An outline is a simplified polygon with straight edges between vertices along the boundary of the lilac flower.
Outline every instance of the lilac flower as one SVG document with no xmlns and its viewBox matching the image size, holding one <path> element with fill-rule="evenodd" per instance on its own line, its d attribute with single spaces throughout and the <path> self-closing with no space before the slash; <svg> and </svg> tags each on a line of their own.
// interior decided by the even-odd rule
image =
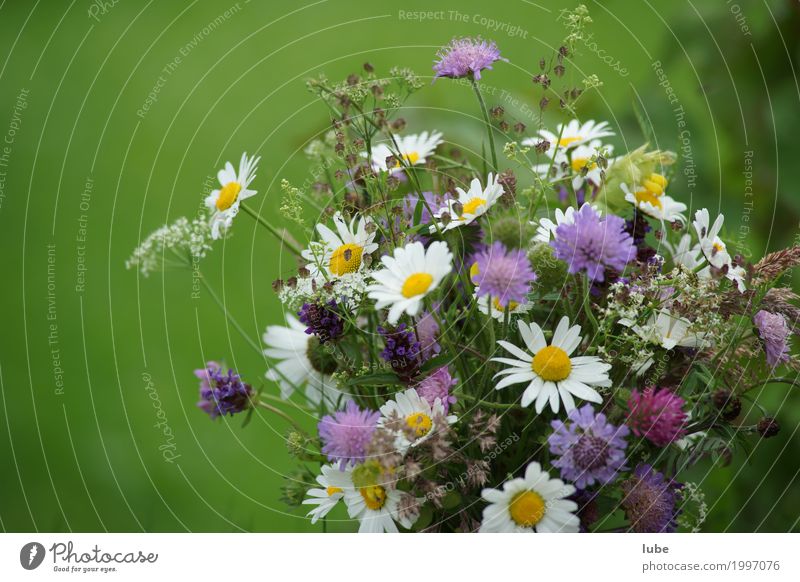
<svg viewBox="0 0 800 582">
<path fill-rule="evenodd" d="M 503 308 L 513 302 L 518 304 L 526 302 L 531 283 L 536 280 L 536 275 L 533 271 L 525 251 L 518 249 L 507 251 L 506 247 L 500 242 L 495 242 L 475 255 L 476 271 L 471 280 L 478 286 L 477 297 L 488 296 Z"/>
<path fill-rule="evenodd" d="M 640 392 L 634 389 L 628 402 L 628 417 L 626 422 L 635 435 L 645 437 L 657 446 L 663 447 L 681 438 L 685 433 L 687 415 L 682 409 L 685 403 L 683 399 L 666 388 L 658 389 L 652 387 Z"/>
<path fill-rule="evenodd" d="M 431 214 L 428 209 L 434 213 L 446 207 L 450 196 L 438 194 L 429 191 L 421 193 L 425 203 L 421 206 L 420 224 L 430 224 L 432 220 Z M 402 207 L 403 215 L 407 220 L 409 224 L 413 224 L 414 213 L 420 200 L 418 193 L 410 193 L 404 198 Z"/>
<path fill-rule="evenodd" d="M 431 374 L 416 385 L 416 389 L 419 396 L 427 401 L 430 405 L 434 405 L 436 398 L 440 399 L 446 415 L 450 406 L 456 403 L 456 397 L 450 394 L 450 389 L 459 382 L 449 374 L 448 366 L 443 366 Z"/>
<path fill-rule="evenodd" d="M 201 400 L 196 404 L 213 419 L 227 414 L 232 415 L 243 411 L 251 406 L 252 387 L 242 382 L 239 375 L 229 368 L 227 374 L 223 374 L 221 365 L 213 361 L 209 361 L 204 369 L 197 369 L 193 372 L 197 378 L 201 380 L 199 392 Z"/>
<path fill-rule="evenodd" d="M 780 364 L 789 362 L 790 358 L 789 353 L 788 338 L 790 334 L 790 330 L 783 315 L 779 314 L 774 314 L 764 310 L 760 310 L 754 317 L 753 320 L 758 329 L 759 334 L 763 342 L 767 361 L 772 368 Z"/>
<path fill-rule="evenodd" d="M 427 360 L 439 354 L 441 350 L 441 347 L 437 340 L 439 332 L 439 326 L 431 312 L 424 311 L 416 325 L 417 336 L 420 344 L 420 348 L 422 359 Z M 438 310 L 439 304 L 435 303 L 432 308 Z"/>
<path fill-rule="evenodd" d="M 631 529 L 638 533 L 648 533 L 673 532 L 677 529 L 676 519 L 679 511 L 676 507 L 676 493 L 683 485 L 672 480 L 667 481 L 664 475 L 654 470 L 650 465 L 641 464 L 636 467 L 633 475 L 628 479 L 622 482 L 621 487 L 623 493 L 622 506 L 629 521 Z"/>
<path fill-rule="evenodd" d="M 409 329 L 406 324 L 402 323 L 395 329 L 378 328 L 378 332 L 384 337 L 385 347 L 380 355 L 392 368 L 401 380 L 407 382 L 416 376 L 419 370 L 421 346 L 415 335 L 414 331 Z"/>
<path fill-rule="evenodd" d="M 344 410 L 335 412 L 331 415 L 324 416 L 318 424 L 318 431 L 323 444 L 322 451 L 331 462 L 339 462 L 342 470 L 348 463 L 355 465 L 365 460 L 367 447 L 370 442 L 380 416 L 379 411 L 362 410 L 352 401 L 347 401 Z"/>
<path fill-rule="evenodd" d="M 433 67 L 436 77 L 461 78 L 471 75 L 478 81 L 481 77 L 481 71 L 485 69 L 491 70 L 494 62 L 499 60 L 508 61 L 500 56 L 500 52 L 495 43 L 484 41 L 479 38 L 468 38 L 454 38 L 447 46 L 442 48 L 437 54 L 439 60 L 435 62 Z"/>
<path fill-rule="evenodd" d="M 322 344 L 335 339 L 343 333 L 343 323 L 336 310 L 337 306 L 336 300 L 330 300 L 327 304 L 323 305 L 315 303 L 304 303 L 298 314 L 300 322 L 306 325 L 305 333 L 311 335 L 315 335 Z"/>
<path fill-rule="evenodd" d="M 557 227 L 555 240 L 550 243 L 554 247 L 555 257 L 568 263 L 570 274 L 585 271 L 587 276 L 593 281 L 604 282 L 606 269 L 623 271 L 628 262 L 634 258 L 636 251 L 632 237 L 624 230 L 625 224 L 623 219 L 614 215 L 608 215 L 603 218 L 589 205 L 585 205 L 574 214 L 573 224 L 562 223 Z"/>
<path fill-rule="evenodd" d="M 569 414 L 566 423 L 559 420 L 552 421 L 551 425 L 554 431 L 548 438 L 551 453 L 561 456 L 552 465 L 560 469 L 562 478 L 573 482 L 578 489 L 584 489 L 598 481 L 602 486 L 612 481 L 625 463 L 626 436 L 630 433 L 626 426 L 617 427 L 607 422 L 605 415 L 601 413 L 595 414 L 593 408 L 589 403 L 582 407 L 573 409 Z"/>
</svg>

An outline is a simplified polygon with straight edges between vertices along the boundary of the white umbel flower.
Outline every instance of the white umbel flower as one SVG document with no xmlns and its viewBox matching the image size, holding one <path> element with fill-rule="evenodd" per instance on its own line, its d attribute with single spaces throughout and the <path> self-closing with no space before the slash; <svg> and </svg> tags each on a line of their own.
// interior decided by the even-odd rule
<svg viewBox="0 0 800 582">
<path fill-rule="evenodd" d="M 642 180 L 642 185 L 635 185 L 632 191 L 624 182 L 620 186 L 625 195 L 625 200 L 631 203 L 639 210 L 645 214 L 663 222 L 673 222 L 678 221 L 685 224 L 686 218 L 683 212 L 687 211 L 687 206 L 683 203 L 676 201 L 664 192 L 668 182 L 662 175 L 654 173 Z"/>
<path fill-rule="evenodd" d="M 320 348 L 309 343 L 316 341 L 314 336 L 305 333 L 306 327 L 291 314 L 286 314 L 287 326 L 273 325 L 268 326 L 263 336 L 264 343 L 268 346 L 264 351 L 265 355 L 279 361 L 267 371 L 266 378 L 279 384 L 282 398 L 287 399 L 297 390 L 303 389 L 310 404 L 317 406 L 324 400 L 327 407 L 333 406 L 340 394 L 330 376 L 322 371 L 315 369 L 309 356 L 311 350 Z"/>
<path fill-rule="evenodd" d="M 445 231 L 450 230 L 469 224 L 487 212 L 500 198 L 504 192 L 503 186 L 499 182 L 499 177 L 488 173 L 486 189 L 482 186 L 480 180 L 476 178 L 472 180 L 468 192 L 456 186 L 457 199 L 448 200 L 448 206 L 434 213 L 435 218 L 440 219 L 445 212 L 450 216 L 450 220 L 446 225 L 442 222 L 438 223 L 438 228 Z M 430 225 L 430 233 L 436 232 L 436 226 Z"/>
<path fill-rule="evenodd" d="M 484 533 L 574 533 L 579 531 L 580 520 L 575 514 L 578 508 L 577 503 L 565 498 L 575 492 L 575 487 L 564 483 L 559 479 L 551 479 L 548 473 L 542 469 L 538 462 L 532 462 L 527 466 L 524 478 L 516 478 L 504 483 L 502 490 L 487 488 L 482 491 L 482 497 L 490 504 L 483 510 L 483 518 L 479 532 Z"/>
<path fill-rule="evenodd" d="M 376 300 L 376 308 L 381 309 L 391 305 L 387 319 L 390 324 L 396 324 L 402 312 L 414 316 L 419 313 L 424 297 L 438 287 L 443 278 L 451 272 L 453 256 L 445 242 L 435 240 L 426 250 L 420 241 L 395 249 L 393 256 L 385 256 L 381 258 L 384 268 L 371 274 L 376 283 L 367 288 L 369 298 Z"/>
<path fill-rule="evenodd" d="M 380 171 L 388 171 L 392 173 L 402 170 L 404 165 L 420 165 L 425 163 L 443 141 L 441 132 L 435 131 L 430 133 L 426 131 L 420 134 L 414 134 L 395 138 L 397 145 L 396 150 L 394 144 L 384 143 L 377 144 L 373 147 L 371 160 L 373 168 Z M 396 160 L 394 166 L 390 168 L 386 164 L 387 158 L 397 157 L 398 152 L 403 159 L 404 164 Z"/>
<path fill-rule="evenodd" d="M 219 239 L 231 225 L 234 218 L 238 213 L 241 201 L 253 196 L 258 192 L 248 189 L 250 184 L 256 177 L 255 172 L 261 157 L 249 157 L 243 152 L 239 165 L 238 172 L 230 162 L 226 162 L 225 167 L 216 174 L 222 188 L 213 190 L 205 200 L 206 205 L 212 213 L 210 222 L 212 238 Z"/>
<path fill-rule="evenodd" d="M 547 344 L 543 331 L 536 323 L 527 324 L 520 322 L 519 329 L 528 352 L 504 340 L 496 342 L 516 358 L 495 358 L 491 360 L 510 366 L 496 374 L 495 378 L 505 376 L 495 387 L 497 391 L 513 384 L 527 383 L 521 399 L 521 405 L 526 407 L 535 401 L 535 411 L 541 413 L 548 401 L 553 412 L 558 413 L 561 401 L 567 413 L 575 408 L 574 397 L 597 403 L 603 402 L 601 396 L 593 387 L 606 387 L 611 385 L 608 372 L 612 366 L 593 356 L 571 357 L 572 353 L 581 344 L 580 325 L 569 327 L 569 319 L 565 316 L 560 321 L 553 335 L 551 345 Z"/>
<path fill-rule="evenodd" d="M 437 416 L 444 417 L 448 424 L 452 424 L 457 421 L 457 417 L 453 415 L 446 416 L 442 401 L 438 398 L 431 404 L 425 399 L 420 397 L 415 389 L 411 388 L 397 394 L 394 399 L 387 402 L 380 408 L 381 416 L 378 422 L 378 426 L 383 427 L 390 420 L 396 417 L 404 422 L 413 434 L 411 439 L 403 432 L 396 435 L 396 445 L 399 452 L 403 454 L 411 447 L 415 447 L 429 438 L 435 431 L 434 421 Z"/>
<path fill-rule="evenodd" d="M 370 217 L 353 217 L 349 223 L 346 222 L 341 212 L 336 212 L 333 217 L 335 232 L 323 224 L 317 224 L 316 228 L 322 240 L 317 243 L 313 243 L 300 254 L 309 262 L 308 267 L 312 277 L 317 278 L 323 271 L 330 277 L 339 277 L 362 270 L 364 266 L 363 261 L 363 255 L 373 253 L 379 246 L 374 241 L 377 232 L 367 226 L 374 222 Z"/>
<path fill-rule="evenodd" d="M 332 465 L 322 465 L 321 474 L 315 479 L 322 488 L 310 488 L 307 493 L 308 497 L 301 502 L 305 505 L 315 505 L 307 515 L 311 518 L 312 525 L 323 518 L 344 498 L 346 490 L 353 488 L 351 473 L 353 469 L 349 468 L 343 471 Z"/>
</svg>

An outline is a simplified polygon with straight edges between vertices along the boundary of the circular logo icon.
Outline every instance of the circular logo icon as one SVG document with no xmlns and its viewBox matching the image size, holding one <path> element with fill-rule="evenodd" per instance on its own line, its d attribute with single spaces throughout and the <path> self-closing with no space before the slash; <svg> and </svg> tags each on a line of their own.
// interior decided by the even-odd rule
<svg viewBox="0 0 800 582">
<path fill-rule="evenodd" d="M 33 570 L 40 566 L 44 559 L 46 554 L 44 546 L 37 542 L 30 542 L 23 546 L 20 552 L 20 562 L 23 568 L 27 570 Z"/>
</svg>

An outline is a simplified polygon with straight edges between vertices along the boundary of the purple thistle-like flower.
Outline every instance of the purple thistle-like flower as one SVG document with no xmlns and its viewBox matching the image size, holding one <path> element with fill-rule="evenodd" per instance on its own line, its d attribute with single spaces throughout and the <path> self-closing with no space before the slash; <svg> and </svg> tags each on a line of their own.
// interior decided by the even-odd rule
<svg viewBox="0 0 800 582">
<path fill-rule="evenodd" d="M 242 382 L 240 376 L 230 368 L 225 375 L 222 371 L 222 366 L 216 362 L 212 361 L 207 363 L 206 368 L 193 370 L 195 375 L 201 381 L 199 390 L 201 400 L 196 404 L 213 419 L 228 414 L 232 416 L 249 408 L 251 405 L 252 387 Z"/>
<path fill-rule="evenodd" d="M 493 300 L 497 300 L 498 304 L 504 308 L 512 302 L 521 303 L 526 302 L 531 283 L 536 280 L 536 275 L 533 271 L 525 251 L 518 249 L 507 251 L 506 247 L 500 242 L 494 242 L 491 246 L 487 247 L 476 254 L 474 260 L 477 265 L 477 272 L 473 277 L 473 282 L 478 286 L 477 297 L 488 296 Z"/>
<path fill-rule="evenodd" d="M 478 81 L 481 77 L 481 71 L 485 69 L 491 70 L 493 63 L 499 60 L 508 61 L 500 56 L 500 52 L 494 41 L 487 42 L 479 38 L 466 38 L 455 38 L 437 53 L 438 61 L 435 61 L 433 68 L 436 73 L 435 77 L 462 78 L 472 75 Z"/>
<path fill-rule="evenodd" d="M 380 355 L 388 363 L 402 381 L 408 382 L 418 374 L 420 364 L 421 346 L 415 335 L 414 331 L 410 329 L 403 323 L 391 330 L 379 326 L 378 331 L 384 338 L 385 347 Z"/>
<path fill-rule="evenodd" d="M 431 213 L 428 211 L 429 207 L 431 212 L 436 213 L 447 206 L 447 203 L 450 197 L 446 195 L 438 194 L 429 191 L 421 193 L 424 201 L 421 207 L 420 224 L 430 224 L 432 221 Z M 408 223 L 413 225 L 413 221 L 417 206 L 420 202 L 420 196 L 416 193 L 410 193 L 404 198 L 402 208 L 403 212 L 403 216 L 407 219 Z"/>
<path fill-rule="evenodd" d="M 595 414 L 593 408 L 589 403 L 582 407 L 573 409 L 569 414 L 566 423 L 559 420 L 552 421 L 551 425 L 555 431 L 548 437 L 550 452 L 561 457 L 553 461 L 553 466 L 560 469 L 562 479 L 573 482 L 578 489 L 584 489 L 597 481 L 603 486 L 612 481 L 623 467 L 626 459 L 624 452 L 627 446 L 626 438 L 630 432 L 627 426 L 617 427 L 609 423 L 603 413 Z"/>
<path fill-rule="evenodd" d="M 783 315 L 779 314 L 774 314 L 764 310 L 760 310 L 754 317 L 753 320 L 758 329 L 759 335 L 763 343 L 767 361 L 770 366 L 774 367 L 782 363 L 786 363 L 790 361 L 788 339 L 790 334 L 790 330 Z"/>
<path fill-rule="evenodd" d="M 640 464 L 636 468 L 632 476 L 620 484 L 623 493 L 622 506 L 632 530 L 638 533 L 661 533 L 674 532 L 677 528 L 676 520 L 679 512 L 676 508 L 677 492 L 683 485 L 672 480 L 667 480 L 664 475 L 654 470 L 650 465 Z"/>
<path fill-rule="evenodd" d="M 337 306 L 336 300 L 330 300 L 327 304 L 305 303 L 303 305 L 298 313 L 299 319 L 302 323 L 308 326 L 305 330 L 306 334 L 315 335 L 322 344 L 335 339 L 343 333 L 343 323 L 336 310 Z"/>
<path fill-rule="evenodd" d="M 459 382 L 449 374 L 448 366 L 443 366 L 418 383 L 415 387 L 420 397 L 425 399 L 430 405 L 434 405 L 436 398 L 440 399 L 446 414 L 451 406 L 457 402 L 456 397 L 450 394 L 451 388 Z"/>
<path fill-rule="evenodd" d="M 323 417 L 318 425 L 318 431 L 323 444 L 322 453 L 326 455 L 331 462 L 340 462 L 340 469 L 344 469 L 348 463 L 355 465 L 365 460 L 367 448 L 370 442 L 380 416 L 379 411 L 362 410 L 352 401 L 348 401 L 344 409 Z"/>
<path fill-rule="evenodd" d="M 626 423 L 637 437 L 645 437 L 657 446 L 663 447 L 681 438 L 685 433 L 687 415 L 682 409 L 685 403 L 683 399 L 666 388 L 658 389 L 650 387 L 641 392 L 634 389 L 628 402 L 628 415 Z"/>
<path fill-rule="evenodd" d="M 424 311 L 416 325 L 418 341 L 419 340 L 421 356 L 425 360 L 429 359 L 439 354 L 441 350 L 441 346 L 438 342 L 439 326 L 434 317 L 430 312 Z M 433 306 L 434 311 L 438 309 L 438 303 Z"/>
<path fill-rule="evenodd" d="M 555 257 L 568 263 L 570 274 L 585 271 L 590 280 L 602 282 L 605 278 L 605 270 L 610 269 L 621 272 L 636 255 L 636 248 L 630 235 L 624 230 L 625 224 L 623 219 L 614 215 L 608 215 L 602 218 L 590 205 L 584 205 L 575 215 L 574 224 L 561 223 L 557 228 L 555 239 L 550 244 L 555 249 Z"/>
</svg>

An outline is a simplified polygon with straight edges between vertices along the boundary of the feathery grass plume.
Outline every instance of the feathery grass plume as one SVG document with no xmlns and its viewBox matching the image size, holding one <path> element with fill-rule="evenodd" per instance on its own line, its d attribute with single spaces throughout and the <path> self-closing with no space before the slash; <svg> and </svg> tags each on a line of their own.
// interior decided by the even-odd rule
<svg viewBox="0 0 800 582">
<path fill-rule="evenodd" d="M 604 212 L 618 211 L 628 206 L 621 184 L 640 184 L 644 176 L 656 173 L 663 173 L 665 168 L 675 163 L 677 159 L 675 152 L 658 150 L 648 151 L 649 144 L 645 144 L 635 150 L 615 160 L 607 171 L 604 186 L 598 194 L 596 202 Z"/>
<path fill-rule="evenodd" d="M 754 276 L 753 281 L 754 285 L 759 285 L 771 282 L 787 271 L 800 265 L 800 246 L 794 246 L 776 251 L 764 257 L 754 266 Z"/>
</svg>

